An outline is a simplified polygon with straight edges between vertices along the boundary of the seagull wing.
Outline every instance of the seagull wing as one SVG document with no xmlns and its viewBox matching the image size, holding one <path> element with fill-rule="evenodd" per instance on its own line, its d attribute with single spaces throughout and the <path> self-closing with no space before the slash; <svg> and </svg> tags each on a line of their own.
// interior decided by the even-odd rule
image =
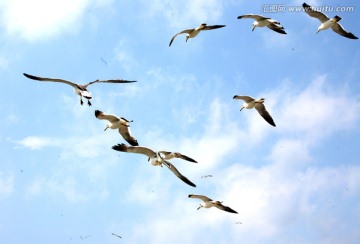
<svg viewBox="0 0 360 244">
<path fill-rule="evenodd" d="M 156 152 L 146 147 L 138 146 L 126 146 L 128 145 L 121 143 L 123 144 L 118 144 L 112 147 L 112 149 L 119 151 L 125 152 L 136 153 L 145 155 L 149 158 L 151 158 L 156 156 Z"/>
<path fill-rule="evenodd" d="M 131 145 L 133 146 L 137 146 L 139 145 L 137 139 L 133 136 L 131 134 L 130 127 L 126 125 L 122 125 L 121 127 L 120 125 L 119 132 L 124 139 Z"/>
<path fill-rule="evenodd" d="M 162 154 L 163 154 L 165 160 L 169 160 L 173 158 L 178 158 L 189 161 L 195 163 L 197 163 L 197 161 L 187 156 L 177 152 L 160 151 L 158 152 Z"/>
<path fill-rule="evenodd" d="M 275 123 L 274 123 L 273 119 L 269 113 L 266 109 L 264 104 L 260 103 L 255 106 L 255 108 L 264 119 L 270 124 L 275 127 L 276 127 Z"/>
<path fill-rule="evenodd" d="M 273 23 L 271 23 L 267 25 L 268 28 L 272 30 L 281 34 L 287 34 L 284 30 L 284 28 L 283 27 Z"/>
<path fill-rule="evenodd" d="M 320 22 L 322 23 L 327 21 L 328 20 L 329 20 L 328 16 L 327 16 L 323 13 L 315 10 L 309 5 L 305 3 L 303 3 L 303 7 L 305 11 L 309 16 L 319 19 Z"/>
<path fill-rule="evenodd" d="M 184 182 L 187 184 L 191 186 L 196 187 L 196 185 L 189 180 L 189 179 L 184 176 L 178 171 L 174 165 L 167 161 L 164 161 L 164 164 L 179 178 Z"/>
<path fill-rule="evenodd" d="M 171 40 L 169 44 L 169 48 L 170 47 L 172 43 L 177 36 L 181 34 L 187 33 L 191 33 L 190 32 L 194 31 L 194 29 L 187 29 L 185 30 L 184 30 L 174 35 Z"/>
<path fill-rule="evenodd" d="M 203 195 L 189 194 L 188 197 L 191 198 L 196 198 L 200 199 L 205 202 L 206 201 L 211 201 L 213 200 Z"/>
<path fill-rule="evenodd" d="M 344 29 L 340 23 L 337 22 L 332 25 L 332 30 L 340 35 L 341 35 L 348 38 L 353 39 L 357 39 L 359 38 L 355 36 L 355 35 L 350 32 L 348 32 Z"/>
<path fill-rule="evenodd" d="M 271 19 L 266 17 L 265 17 L 261 15 L 251 14 L 245 14 L 247 15 L 242 15 L 237 17 L 238 19 L 247 18 L 255 19 L 257 21 L 265 19 Z"/>
<path fill-rule="evenodd" d="M 24 73 L 23 74 L 23 75 L 30 79 L 41 81 L 43 81 L 48 82 L 46 81 L 54 82 L 58 82 L 67 84 L 72 86 L 73 87 L 79 87 L 79 85 L 77 84 L 66 80 L 54 78 L 47 78 L 35 76 Z"/>
<path fill-rule="evenodd" d="M 111 114 L 105 114 L 104 112 L 97 110 L 95 110 L 95 117 L 102 120 L 107 120 L 111 122 L 112 123 L 119 121 L 120 119 L 119 117 Z"/>
<path fill-rule="evenodd" d="M 238 213 L 234 210 L 227 206 L 222 205 L 220 202 L 215 202 L 213 206 L 217 207 L 217 208 L 228 212 L 235 213 L 237 214 Z"/>
<path fill-rule="evenodd" d="M 98 83 L 129 83 L 138 82 L 136 81 L 132 81 L 121 79 L 115 79 L 111 80 L 96 80 L 91 82 L 84 86 L 86 87 L 93 84 Z"/>
<path fill-rule="evenodd" d="M 214 25 L 210 26 L 206 26 L 200 30 L 210 30 L 220 28 L 225 27 L 225 25 Z"/>
<path fill-rule="evenodd" d="M 238 99 L 243 100 L 247 103 L 249 103 L 255 100 L 255 99 L 249 96 L 242 96 L 236 95 L 232 98 L 234 99 Z"/>
</svg>

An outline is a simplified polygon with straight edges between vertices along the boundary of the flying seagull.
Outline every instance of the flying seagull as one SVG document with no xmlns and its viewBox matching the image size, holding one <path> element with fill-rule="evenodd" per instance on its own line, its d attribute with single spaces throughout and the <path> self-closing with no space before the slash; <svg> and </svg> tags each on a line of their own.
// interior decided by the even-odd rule
<svg viewBox="0 0 360 244">
<path fill-rule="evenodd" d="M 202 200 L 204 202 L 202 203 L 201 203 L 197 209 L 198 210 L 202 207 L 207 208 L 216 207 L 222 210 L 233 213 L 237 213 L 236 211 L 227 206 L 222 205 L 222 202 L 218 201 L 215 201 L 207 197 L 202 195 L 197 195 L 191 194 L 187 196 L 190 198 L 197 198 Z"/>
<path fill-rule="evenodd" d="M 54 78 L 47 78 L 39 77 L 23 73 L 23 75 L 30 79 L 48 82 L 46 81 L 55 82 L 59 82 L 67 84 L 73 87 L 76 94 L 80 96 L 80 104 L 83 105 L 83 101 L 82 99 L 83 97 L 87 99 L 88 101 L 88 105 L 91 106 L 90 99 L 92 99 L 92 95 L 91 94 L 87 89 L 88 86 L 93 84 L 96 83 L 128 83 L 137 82 L 135 81 L 131 81 L 119 79 L 111 80 L 96 80 L 85 85 L 80 85 L 66 80 Z"/>
<path fill-rule="evenodd" d="M 197 36 L 200 32 L 201 31 L 206 30 L 210 30 L 225 27 L 225 25 L 218 25 L 206 26 L 208 25 L 204 23 L 199 26 L 193 29 L 187 29 L 180 32 L 174 35 L 171 40 L 169 44 L 169 48 L 170 47 L 175 38 L 179 35 L 182 34 L 186 33 L 186 42 L 187 42 L 189 38 L 193 38 Z"/>
<path fill-rule="evenodd" d="M 123 238 L 119 235 L 114 233 L 110 233 L 114 236 L 119 238 Z"/>
<path fill-rule="evenodd" d="M 247 15 L 242 15 L 237 17 L 238 19 L 249 18 L 254 19 L 252 31 L 257 27 L 263 27 L 265 26 L 272 30 L 277 32 L 281 34 L 288 34 L 284 31 L 284 27 L 277 21 L 273 19 L 259 15 L 253 14 L 245 14 Z"/>
<path fill-rule="evenodd" d="M 179 153 L 171 153 L 164 151 L 160 151 L 156 152 L 149 148 L 141 146 L 128 146 L 124 144 L 120 144 L 113 146 L 112 149 L 123 152 L 126 152 L 142 154 L 146 155 L 148 157 L 148 161 L 154 166 L 160 166 L 162 167 L 164 165 L 168 167 L 175 175 L 187 184 L 191 186 L 195 187 L 197 186 L 193 183 L 187 178 L 180 173 L 168 160 L 175 157 L 180 158 L 194 163 L 198 163 L 196 161 L 186 156 Z"/>
<path fill-rule="evenodd" d="M 337 15 L 330 19 L 330 18 L 323 13 L 318 11 L 317 11 L 309 5 L 305 3 L 303 3 L 303 7 L 306 13 L 310 16 L 318 19 L 321 23 L 316 33 L 318 33 L 323 30 L 329 29 L 331 27 L 333 31 L 337 33 L 342 36 L 352 39 L 359 39 L 355 35 L 350 32 L 346 31 L 339 22 L 342 18 L 341 17 Z"/>
<path fill-rule="evenodd" d="M 264 119 L 271 125 L 275 127 L 277 127 L 276 126 L 271 116 L 267 110 L 266 109 L 264 104 L 265 98 L 261 98 L 257 100 L 249 96 L 240 96 L 236 95 L 232 98 L 235 99 L 240 99 L 245 101 L 240 110 L 240 111 L 244 108 L 251 109 L 255 107 L 255 108 Z"/>
<path fill-rule="evenodd" d="M 129 121 L 122 117 L 119 117 L 115 115 L 109 114 L 105 114 L 104 112 L 97 110 L 95 110 L 95 117 L 101 120 L 108 120 L 109 122 L 106 126 L 104 130 L 104 131 L 108 129 L 109 128 L 114 129 L 118 129 L 118 130 L 121 135 L 129 144 L 133 146 L 137 146 L 139 145 L 137 139 L 133 136 L 131 135 L 130 126 L 130 122 L 134 122 L 133 121 Z"/>
</svg>

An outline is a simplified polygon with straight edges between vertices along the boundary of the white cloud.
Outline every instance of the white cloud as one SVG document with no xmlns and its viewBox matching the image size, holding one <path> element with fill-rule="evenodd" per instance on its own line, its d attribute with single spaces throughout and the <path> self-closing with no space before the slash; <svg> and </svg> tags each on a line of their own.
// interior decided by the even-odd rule
<svg viewBox="0 0 360 244">
<path fill-rule="evenodd" d="M 30 1 L 22 0 L 3 0 L 0 4 L 0 10 L 2 17 L 1 18 L 7 33 L 14 35 L 20 34 L 21 37 L 27 40 L 36 40 L 51 37 L 63 32 L 70 32 L 77 28 L 81 25 L 81 20 L 85 11 L 87 6 L 91 4 L 99 4 L 100 6 L 109 2 L 109 1 L 77 0 L 54 0 L 50 1 L 44 0 L 34 0 Z"/>
<path fill-rule="evenodd" d="M 30 148 L 31 150 L 35 150 L 40 149 L 44 147 L 53 146 L 59 144 L 50 138 L 33 136 L 30 136 L 16 142 L 19 145 Z"/>
<path fill-rule="evenodd" d="M 292 90 L 282 87 L 278 87 L 267 94 L 267 104 L 279 126 L 273 129 L 254 111 L 250 110 L 241 115 L 249 122 L 241 130 L 232 121 L 228 109 L 233 107 L 215 98 L 209 106 L 210 112 L 204 133 L 195 135 L 191 138 L 176 138 L 176 147 L 199 160 L 197 174 L 216 167 L 216 173 L 212 181 L 200 182 L 200 187 L 189 190 L 185 193 L 179 189 L 169 188 L 162 191 L 166 198 L 156 201 L 144 192 L 148 204 L 153 205 L 153 210 L 143 221 L 134 227 L 131 239 L 139 242 L 145 240 L 149 243 L 178 242 L 194 243 L 199 242 L 246 242 L 250 243 L 277 242 L 342 242 L 355 243 L 360 236 L 358 228 L 360 204 L 356 204 L 360 198 L 360 167 L 356 165 L 348 165 L 346 161 L 334 165 L 330 157 L 322 160 L 328 160 L 326 166 L 315 161 L 313 150 L 330 136 L 335 135 L 343 130 L 350 130 L 359 122 L 359 102 L 349 91 L 329 86 L 325 75 L 317 77 L 303 90 Z M 238 215 L 231 214 L 215 209 L 203 209 L 196 211 L 199 202 L 187 198 L 188 193 L 208 194 L 212 199 L 223 200 L 225 204 L 238 211 Z M 229 156 L 239 147 L 251 154 L 268 159 L 266 163 L 248 162 L 243 163 L 241 158 L 228 162 Z M 150 224 L 154 229 L 155 237 L 149 237 L 147 232 L 140 231 Z M 252 137 L 254 133 L 258 133 L 250 145 L 246 145 L 246 139 Z M 305 236 L 297 235 L 298 230 L 309 233 Z M 272 140 L 267 152 L 262 149 Z M 341 111 L 342 116 L 337 116 L 337 110 Z M 243 223 L 236 226 L 237 220 Z M 339 227 L 334 232 L 334 226 Z M 212 235 L 205 235 L 211 231 Z"/>
</svg>

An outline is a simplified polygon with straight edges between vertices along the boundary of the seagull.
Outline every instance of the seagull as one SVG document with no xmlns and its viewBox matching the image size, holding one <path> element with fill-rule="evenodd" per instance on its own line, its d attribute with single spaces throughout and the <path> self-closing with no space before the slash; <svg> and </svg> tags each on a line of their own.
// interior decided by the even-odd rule
<svg viewBox="0 0 360 244">
<path fill-rule="evenodd" d="M 212 175 L 203 175 L 205 176 L 201 176 L 201 178 L 205 178 L 212 177 Z"/>
<path fill-rule="evenodd" d="M 244 108 L 251 109 L 255 107 L 255 108 L 264 119 L 271 125 L 275 127 L 277 127 L 276 126 L 270 114 L 269 113 L 266 109 L 264 104 L 265 98 L 261 98 L 257 100 L 249 96 L 240 96 L 236 95 L 232 98 L 235 99 L 240 99 L 245 101 L 240 110 L 240 111 Z"/>
<path fill-rule="evenodd" d="M 80 96 L 80 104 L 83 105 L 83 101 L 82 99 L 83 97 L 87 99 L 88 101 L 88 105 L 91 106 L 90 99 L 92 99 L 92 95 L 91 94 L 87 89 L 88 86 L 93 84 L 96 83 L 128 83 L 137 82 L 135 81 L 131 81 L 119 79 L 113 80 L 96 80 L 85 85 L 80 85 L 66 80 L 54 78 L 47 78 L 39 77 L 23 73 L 23 75 L 30 79 L 41 81 L 59 82 L 67 84 L 73 87 L 76 94 Z"/>
<path fill-rule="evenodd" d="M 252 31 L 257 27 L 262 27 L 266 26 L 270 29 L 281 34 L 288 34 L 284 31 L 284 27 L 277 21 L 273 19 L 259 15 L 253 14 L 245 14 L 247 15 L 243 15 L 236 17 L 239 19 L 247 18 L 251 18 L 254 19 Z"/>
<path fill-rule="evenodd" d="M 114 146 L 113 145 L 112 149 L 123 152 L 126 152 L 142 154 L 146 155 L 148 157 L 148 161 L 154 166 L 160 166 L 162 167 L 164 165 L 168 167 L 175 175 L 187 184 L 191 186 L 196 187 L 196 185 L 189 180 L 189 179 L 184 176 L 176 169 L 174 165 L 167 161 L 168 160 L 175 157 L 180 158 L 194 163 L 198 163 L 196 161 L 186 156 L 179 153 L 171 153 L 164 151 L 160 151 L 156 152 L 149 148 L 141 146 L 128 146 L 124 144 L 119 144 Z"/>
<path fill-rule="evenodd" d="M 182 34 L 186 33 L 186 42 L 187 42 L 189 38 L 193 38 L 197 36 L 200 32 L 201 31 L 206 30 L 210 30 L 225 27 L 225 25 L 216 25 L 208 26 L 206 25 L 208 24 L 204 23 L 199 26 L 193 29 L 187 29 L 180 32 L 174 35 L 171 40 L 169 44 L 169 48 L 170 47 L 175 38 L 179 35 Z"/>
<path fill-rule="evenodd" d="M 110 114 L 105 114 L 104 112 L 97 110 L 95 110 L 95 117 L 102 120 L 108 120 L 109 122 L 106 126 L 104 130 L 104 131 L 108 129 L 109 128 L 114 129 L 118 129 L 118 130 L 121 135 L 129 144 L 133 146 L 137 146 L 139 145 L 137 139 L 133 136 L 131 135 L 130 126 L 130 122 L 134 122 L 132 120 L 130 121 L 126 120 L 125 118 Z"/>
<path fill-rule="evenodd" d="M 215 201 L 205 196 L 201 195 L 195 195 L 191 194 L 187 196 L 190 198 L 197 198 L 202 200 L 203 201 L 197 209 L 198 210 L 202 207 L 207 208 L 216 207 L 220 209 L 229 212 L 238 214 L 237 213 L 237 212 L 229 207 L 222 205 L 222 202 L 218 201 Z"/>
<path fill-rule="evenodd" d="M 118 237 L 119 238 L 123 238 L 119 235 L 114 233 L 111 233 L 112 235 Z"/>
<path fill-rule="evenodd" d="M 318 19 L 321 23 L 316 33 L 318 33 L 323 30 L 329 29 L 331 27 L 333 31 L 337 33 L 342 36 L 352 39 L 359 39 L 355 35 L 350 32 L 348 32 L 344 29 L 340 23 L 337 23 L 342 19 L 341 17 L 337 15 L 330 19 L 330 18 L 323 13 L 315 10 L 309 5 L 305 3 L 303 3 L 303 7 L 306 13 L 310 16 Z"/>
</svg>

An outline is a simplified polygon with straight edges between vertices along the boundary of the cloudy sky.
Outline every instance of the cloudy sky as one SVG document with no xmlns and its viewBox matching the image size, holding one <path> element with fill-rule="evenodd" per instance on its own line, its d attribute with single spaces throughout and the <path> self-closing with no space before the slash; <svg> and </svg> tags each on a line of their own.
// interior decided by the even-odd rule
<svg viewBox="0 0 360 244">
<path fill-rule="evenodd" d="M 0 243 L 295 243 L 356 243 L 360 238 L 360 82 L 360 42 L 342 37 L 330 30 L 315 34 L 320 23 L 303 12 L 290 12 L 291 7 L 301 6 L 303 1 L 272 1 L 272 6 L 257 1 L 185 0 L 137 0 L 133 1 L 97 0 L 0 0 L 0 7 L 0 110 L 0 147 Z M 94 118 L 95 108 L 135 121 L 130 126 L 140 144 L 157 150 L 178 151 L 195 159 L 200 163 L 194 164 L 176 159 L 172 161 L 179 171 L 196 184 L 196 189 L 185 184 L 164 167 L 152 167 L 144 156 L 117 152 L 111 149 L 113 145 L 124 142 L 116 130 L 104 130 L 106 122 Z M 69 85 L 34 81 L 22 76 L 24 72 L 34 75 L 67 79 L 82 84 L 99 79 L 120 78 L 139 81 L 131 84 L 94 84 L 89 88 L 93 95 L 92 108 L 81 104 Z M 353 7 L 351 11 L 328 11 L 329 16 L 340 15 L 342 26 L 360 37 L 358 21 L 360 5 L 357 0 L 337 1 L 311 1 L 306 3 L 318 6 Z M 235 95 L 249 95 L 256 98 L 265 97 L 267 106 L 278 127 L 272 127 L 253 110 L 239 111 L 241 101 L 231 99 Z M 264 14 L 281 22 L 288 34 L 281 35 L 266 28 L 257 28 L 252 33 L 252 19 L 237 20 L 237 16 L 248 13 Z M 204 32 L 185 43 L 185 35 L 178 36 L 169 48 L 171 36 L 184 29 L 193 28 L 202 23 L 227 25 L 221 29 Z M 187 198 L 188 194 L 203 194 L 233 208 L 238 214 L 227 213 L 214 208 L 196 210 L 201 201 Z M 110 233 L 121 235 L 121 239 Z"/>
</svg>

